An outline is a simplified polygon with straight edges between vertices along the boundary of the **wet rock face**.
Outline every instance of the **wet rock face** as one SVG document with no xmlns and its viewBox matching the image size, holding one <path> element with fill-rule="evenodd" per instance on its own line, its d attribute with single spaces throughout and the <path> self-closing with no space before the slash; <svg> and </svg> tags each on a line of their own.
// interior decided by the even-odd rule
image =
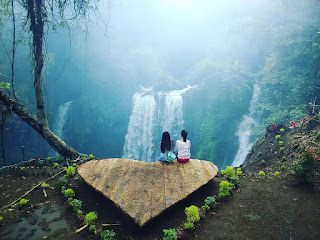
<svg viewBox="0 0 320 240">
<path fill-rule="evenodd" d="M 86 162 L 78 167 L 78 173 L 86 182 L 98 191 L 111 200 L 126 213 L 133 218 L 136 223 L 141 226 L 158 215 L 163 211 L 174 204 L 183 199 L 196 190 L 210 181 L 216 176 L 218 169 L 213 163 L 205 161 L 191 159 L 185 164 L 178 163 L 176 160 L 171 164 L 159 162 L 148 163 L 140 161 L 128 159 L 106 159 Z"/>
</svg>

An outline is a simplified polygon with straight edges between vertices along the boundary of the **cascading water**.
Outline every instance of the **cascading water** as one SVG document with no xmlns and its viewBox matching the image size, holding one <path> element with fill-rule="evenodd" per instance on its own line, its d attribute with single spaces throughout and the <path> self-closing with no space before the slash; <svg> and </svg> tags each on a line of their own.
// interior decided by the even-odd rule
<svg viewBox="0 0 320 240">
<path fill-rule="evenodd" d="M 245 160 L 251 148 L 253 143 L 251 138 L 253 135 L 253 131 L 256 126 L 257 128 L 257 123 L 254 119 L 255 109 L 260 93 L 260 89 L 258 85 L 254 84 L 253 96 L 250 102 L 249 112 L 248 114 L 243 116 L 243 119 L 240 124 L 238 130 L 236 134 L 239 138 L 239 148 L 235 158 L 232 164 L 232 167 L 237 167 L 241 165 Z"/>
<path fill-rule="evenodd" d="M 65 124 L 67 117 L 68 112 L 73 101 L 70 101 L 60 105 L 58 109 L 57 115 L 53 129 L 53 132 L 59 137 L 63 139 L 63 128 Z M 58 156 L 58 152 L 57 154 L 54 150 L 50 150 L 48 154 L 48 156 Z"/>
<path fill-rule="evenodd" d="M 171 134 L 171 139 L 176 140 L 180 137 L 180 132 L 183 128 L 184 122 L 182 108 L 183 102 L 182 95 L 193 87 L 189 86 L 181 90 L 175 90 L 167 93 L 163 92 L 154 93 L 152 89 L 143 89 L 133 95 L 133 106 L 131 115 L 129 120 L 128 131 L 125 137 L 125 142 L 123 150 L 123 158 L 128 158 L 140 160 L 147 162 L 152 162 L 157 158 L 155 153 L 159 151 L 159 146 L 161 139 L 161 135 L 163 131 L 167 131 Z"/>
</svg>

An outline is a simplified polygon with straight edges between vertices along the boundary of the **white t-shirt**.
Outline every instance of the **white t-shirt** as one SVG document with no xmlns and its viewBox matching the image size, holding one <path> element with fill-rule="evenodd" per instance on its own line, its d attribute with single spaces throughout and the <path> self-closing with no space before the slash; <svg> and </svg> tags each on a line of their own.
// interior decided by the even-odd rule
<svg viewBox="0 0 320 240">
<path fill-rule="evenodd" d="M 176 150 L 178 154 L 178 158 L 188 158 L 188 160 L 191 156 L 190 151 L 191 147 L 191 143 L 188 139 L 186 142 L 179 140 L 177 140 L 176 143 L 175 148 L 176 146 Z"/>
</svg>

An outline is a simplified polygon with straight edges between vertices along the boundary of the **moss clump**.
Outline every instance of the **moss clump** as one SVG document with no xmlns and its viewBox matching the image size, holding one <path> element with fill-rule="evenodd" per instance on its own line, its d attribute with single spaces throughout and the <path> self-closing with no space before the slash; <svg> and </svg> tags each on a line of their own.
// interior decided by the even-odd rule
<svg viewBox="0 0 320 240">
<path fill-rule="evenodd" d="M 75 212 L 76 212 L 81 209 L 82 205 L 82 201 L 77 199 L 73 199 L 70 203 L 70 205 L 73 209 Z"/>
<path fill-rule="evenodd" d="M 64 170 L 65 168 L 66 174 L 63 176 L 66 178 L 70 178 L 74 176 L 75 174 L 75 168 L 71 166 L 70 165 L 67 169 L 65 166 Z"/>
<path fill-rule="evenodd" d="M 64 195 L 66 198 L 70 198 L 74 196 L 75 194 L 75 193 L 72 189 L 68 189 L 64 191 Z"/>
<path fill-rule="evenodd" d="M 281 135 L 277 135 L 276 134 L 275 139 L 280 139 L 281 137 Z"/>
<path fill-rule="evenodd" d="M 259 171 L 259 176 L 265 176 L 265 172 L 263 171 Z"/>
<path fill-rule="evenodd" d="M 102 240 L 114 240 L 114 239 L 116 235 L 116 233 L 112 230 L 107 230 L 103 231 L 100 235 Z"/>
<path fill-rule="evenodd" d="M 197 206 L 193 205 L 192 205 L 189 207 L 185 208 L 185 212 L 187 217 L 187 221 L 189 222 L 196 223 L 194 222 L 198 222 L 200 221 L 199 210 Z"/>
<path fill-rule="evenodd" d="M 274 174 L 274 176 L 276 176 L 280 174 L 279 171 L 275 171 Z"/>
<path fill-rule="evenodd" d="M 90 213 L 86 214 L 84 221 L 85 224 L 89 225 L 93 225 L 97 219 L 97 213 L 95 212 L 88 212 Z"/>
<path fill-rule="evenodd" d="M 286 168 L 283 164 L 280 169 L 282 170 L 280 171 L 285 171 L 286 169 Z"/>
<path fill-rule="evenodd" d="M 96 234 L 96 226 L 94 225 L 90 225 L 89 229 L 89 233 L 94 234 Z"/>
<path fill-rule="evenodd" d="M 28 200 L 23 198 L 22 198 L 19 203 L 20 207 L 21 207 L 25 206 L 28 202 Z"/>
<path fill-rule="evenodd" d="M 219 196 L 220 198 L 224 198 L 230 195 L 230 190 L 231 192 L 232 188 L 231 184 L 227 181 L 222 181 L 219 185 Z"/>
<path fill-rule="evenodd" d="M 177 233 L 175 229 L 163 229 L 163 233 L 164 235 L 163 240 L 176 240 L 177 238 Z"/>
<path fill-rule="evenodd" d="M 286 157 L 284 155 L 282 158 L 282 161 L 286 161 Z"/>
<path fill-rule="evenodd" d="M 43 188 L 49 188 L 50 186 L 50 185 L 44 182 L 41 184 L 42 189 Z"/>
<path fill-rule="evenodd" d="M 243 173 L 240 167 L 238 169 L 237 167 L 236 174 L 237 176 L 241 176 Z"/>
<path fill-rule="evenodd" d="M 54 166 L 52 167 L 57 168 L 59 167 L 59 163 L 54 163 Z"/>
<path fill-rule="evenodd" d="M 282 146 L 283 146 L 283 141 L 279 141 L 279 145 Z"/>
<path fill-rule="evenodd" d="M 312 152 L 304 150 L 304 151 L 299 158 L 298 162 L 294 165 L 294 172 L 299 181 L 307 183 L 311 183 L 314 181 L 315 175 L 315 169 L 317 162 L 317 161 Z"/>
<path fill-rule="evenodd" d="M 280 147 L 280 152 L 284 152 L 285 148 L 284 147 Z"/>
<path fill-rule="evenodd" d="M 206 203 L 204 204 L 209 206 L 209 211 L 210 209 L 210 208 L 214 208 L 216 206 L 216 202 L 214 197 L 213 196 L 208 196 L 205 200 L 204 202 Z"/>
<path fill-rule="evenodd" d="M 195 226 L 194 223 L 190 222 L 186 222 L 185 224 L 184 222 L 184 229 L 187 231 L 191 231 L 195 230 Z"/>
</svg>

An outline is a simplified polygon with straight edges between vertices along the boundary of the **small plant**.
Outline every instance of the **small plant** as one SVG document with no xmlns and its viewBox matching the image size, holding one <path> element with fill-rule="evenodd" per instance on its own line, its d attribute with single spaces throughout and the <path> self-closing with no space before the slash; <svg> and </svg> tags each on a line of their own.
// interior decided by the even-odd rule
<svg viewBox="0 0 320 240">
<path fill-rule="evenodd" d="M 62 179 L 61 179 L 57 181 L 57 185 L 61 187 L 64 186 L 66 186 L 67 182 L 66 184 L 66 180 Z"/>
<path fill-rule="evenodd" d="M 261 160 L 261 164 L 263 165 L 267 162 L 265 160 Z"/>
<path fill-rule="evenodd" d="M 263 171 L 259 171 L 259 176 L 265 176 L 265 172 Z"/>
<path fill-rule="evenodd" d="M 25 168 L 26 167 L 21 167 L 20 170 L 22 172 L 24 172 Z"/>
<path fill-rule="evenodd" d="M 96 234 L 96 226 L 94 225 L 90 225 L 89 229 L 89 233 L 94 234 Z"/>
<path fill-rule="evenodd" d="M 284 128 L 280 128 L 280 132 L 283 132 L 281 133 L 285 132 L 285 129 Z"/>
<path fill-rule="evenodd" d="M 49 162 L 52 158 L 53 157 L 47 157 L 47 159 Z"/>
<path fill-rule="evenodd" d="M 89 157 L 90 161 L 91 160 L 94 158 L 93 154 L 90 154 Z"/>
<path fill-rule="evenodd" d="M 262 152 L 259 152 L 258 155 L 258 157 L 262 156 Z"/>
<path fill-rule="evenodd" d="M 275 139 L 280 139 L 281 137 L 281 135 L 277 135 L 276 134 Z"/>
<path fill-rule="evenodd" d="M 21 207 L 25 206 L 28 202 L 28 200 L 23 198 L 20 200 L 20 204 L 19 202 L 20 207 Z"/>
<path fill-rule="evenodd" d="M 59 163 L 54 163 L 54 168 L 58 168 L 59 167 Z"/>
<path fill-rule="evenodd" d="M 284 147 L 280 147 L 280 152 L 284 152 L 285 148 Z"/>
<path fill-rule="evenodd" d="M 50 186 L 50 185 L 44 182 L 41 184 L 42 189 L 43 188 L 49 188 Z"/>
<path fill-rule="evenodd" d="M 116 233 L 112 230 L 106 230 L 102 232 L 101 235 L 100 234 L 102 240 L 114 240 L 114 239 L 116 235 Z"/>
<path fill-rule="evenodd" d="M 205 200 L 205 205 L 208 205 L 209 207 L 209 211 L 210 209 L 210 208 L 214 208 L 216 204 L 215 198 L 211 196 L 208 196 Z"/>
<path fill-rule="evenodd" d="M 240 167 L 238 168 L 237 169 L 236 174 L 237 176 L 241 176 L 243 173 Z"/>
<path fill-rule="evenodd" d="M 164 235 L 163 240 L 176 240 L 177 238 L 177 233 L 175 229 L 163 229 L 163 233 Z"/>
<path fill-rule="evenodd" d="M 229 166 L 228 165 L 224 171 L 224 174 L 228 176 L 230 179 L 230 177 L 234 177 L 235 175 L 235 171 L 233 167 Z"/>
<path fill-rule="evenodd" d="M 200 220 L 199 211 L 197 206 L 193 205 L 192 205 L 189 207 L 185 208 L 185 212 L 187 217 L 187 221 L 189 222 L 196 223 L 194 222 L 199 222 Z"/>
<path fill-rule="evenodd" d="M 73 201 L 73 198 L 71 197 L 67 199 L 69 203 Z"/>
<path fill-rule="evenodd" d="M 61 192 L 64 193 L 65 193 L 66 187 L 64 186 L 61 187 Z"/>
<path fill-rule="evenodd" d="M 315 169 L 317 162 L 317 161 L 312 152 L 310 151 L 304 150 L 304 151 L 299 158 L 298 162 L 294 165 L 294 172 L 298 179 L 302 182 L 310 183 L 314 181 L 315 173 Z"/>
<path fill-rule="evenodd" d="M 97 213 L 95 212 L 88 212 L 90 213 L 86 214 L 84 221 L 85 224 L 89 225 L 93 225 L 97 219 Z"/>
<path fill-rule="evenodd" d="M 286 169 L 286 168 L 283 164 L 280 169 L 282 170 L 280 171 L 285 171 Z"/>
<path fill-rule="evenodd" d="M 211 208 L 209 205 L 206 204 L 203 206 L 206 212 L 209 212 Z"/>
<path fill-rule="evenodd" d="M 77 165 L 76 163 L 75 163 L 73 163 L 73 167 L 75 167 L 76 169 Z"/>
<path fill-rule="evenodd" d="M 283 141 L 279 141 L 279 145 L 282 146 L 283 146 Z"/>
<path fill-rule="evenodd" d="M 238 186 L 240 182 L 238 177 L 231 177 L 230 179 L 230 183 L 236 187 L 238 187 Z"/>
<path fill-rule="evenodd" d="M 72 189 L 68 189 L 64 191 L 64 195 L 66 198 L 70 198 L 74 196 L 75 194 L 75 193 Z"/>
<path fill-rule="evenodd" d="M 83 215 L 83 211 L 82 210 L 78 210 L 77 213 L 78 216 Z"/>
<path fill-rule="evenodd" d="M 230 194 L 230 190 L 231 192 L 232 188 L 231 184 L 227 181 L 222 181 L 219 185 L 219 197 L 222 198 L 228 197 Z"/>
<path fill-rule="evenodd" d="M 274 176 L 276 176 L 280 174 L 279 171 L 275 171 L 274 174 Z"/>
<path fill-rule="evenodd" d="M 73 209 L 75 212 L 76 212 L 81 209 L 82 205 L 82 201 L 77 199 L 73 199 L 70 203 L 70 205 Z"/>
<path fill-rule="evenodd" d="M 3 217 L 1 215 L 0 218 L 0 224 L 3 220 Z"/>
<path fill-rule="evenodd" d="M 195 230 L 195 228 L 194 223 L 190 222 L 186 222 L 185 224 L 184 222 L 184 229 L 187 231 L 191 231 Z"/>
<path fill-rule="evenodd" d="M 282 156 L 282 161 L 286 161 L 286 157 L 284 156 Z"/>
<path fill-rule="evenodd" d="M 70 165 L 67 169 L 65 166 L 64 170 L 65 168 L 66 174 L 63 176 L 66 178 L 70 178 L 74 176 L 75 174 L 75 168 L 71 166 Z"/>
</svg>

